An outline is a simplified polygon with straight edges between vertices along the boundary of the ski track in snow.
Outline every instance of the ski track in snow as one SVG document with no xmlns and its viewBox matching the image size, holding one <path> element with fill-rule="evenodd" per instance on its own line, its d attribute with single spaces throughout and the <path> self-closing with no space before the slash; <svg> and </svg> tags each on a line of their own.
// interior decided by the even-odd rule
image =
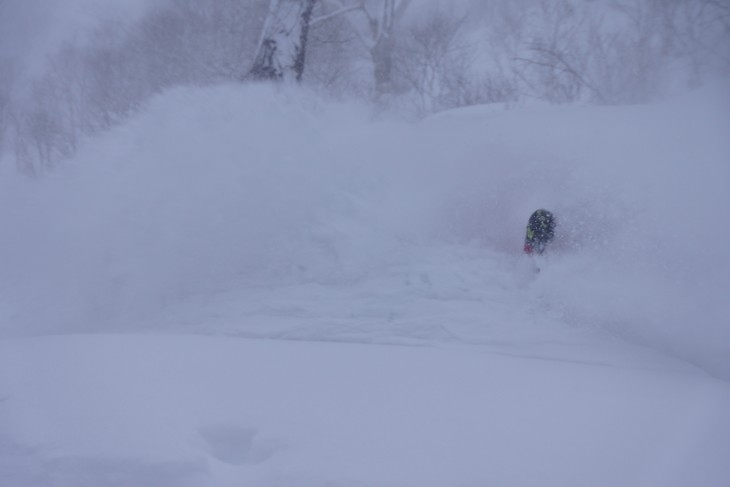
<svg viewBox="0 0 730 487">
<path fill-rule="evenodd" d="M 267 286 L 243 282 L 216 293 L 193 296 L 170 305 L 161 312 L 139 322 L 139 331 L 149 330 L 255 339 L 472 349 L 499 355 L 606 367 L 687 371 L 709 373 L 666 349 L 654 347 L 610 331 L 609 325 L 598 322 L 585 324 L 570 318 L 569 311 L 558 309 L 545 300 L 535 282 L 551 274 L 550 264 L 542 261 L 543 271 L 536 273 L 533 260 L 520 255 L 496 253 L 473 247 L 450 246 L 433 249 L 421 249 L 415 262 L 380 271 L 377 275 L 344 282 L 274 284 Z"/>
</svg>

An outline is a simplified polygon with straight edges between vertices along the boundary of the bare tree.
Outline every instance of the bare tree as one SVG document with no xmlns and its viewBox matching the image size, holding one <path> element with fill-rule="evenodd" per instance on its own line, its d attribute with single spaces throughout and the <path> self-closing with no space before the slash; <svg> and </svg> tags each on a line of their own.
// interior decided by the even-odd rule
<svg viewBox="0 0 730 487">
<path fill-rule="evenodd" d="M 358 62 L 363 54 L 362 47 L 356 38 L 351 26 L 343 14 L 326 19 L 327 21 L 312 20 L 307 56 L 307 65 L 303 82 L 315 89 L 331 97 L 341 98 L 356 98 L 367 99 L 370 93 L 370 82 L 372 75 L 366 63 Z M 320 13 L 315 9 L 314 15 Z"/>
<path fill-rule="evenodd" d="M 66 137 L 63 131 L 63 126 L 53 110 L 39 107 L 33 111 L 23 115 L 20 128 L 16 131 L 22 140 L 20 144 L 29 147 L 29 152 L 25 155 L 29 158 L 23 162 L 28 172 L 33 174 L 50 168 L 62 157 L 70 153 L 71 148 L 65 142 Z"/>
<path fill-rule="evenodd" d="M 726 0 L 667 0 L 667 4 L 660 10 L 665 34 L 676 54 L 687 59 L 692 70 L 692 77 L 691 84 L 699 84 L 702 76 L 707 70 L 718 71 L 723 74 L 730 72 L 730 1 Z"/>
<path fill-rule="evenodd" d="M 569 0 L 539 0 L 535 13 L 537 22 L 523 53 L 514 59 L 520 64 L 522 79 L 538 97 L 556 103 L 572 102 L 581 98 L 586 90 L 600 100 L 602 95 L 590 78 L 587 70 L 589 54 L 586 49 L 583 36 L 587 31 L 586 16 Z"/>
<path fill-rule="evenodd" d="M 93 38 L 93 46 L 84 50 L 83 79 L 81 83 L 84 87 L 81 103 L 86 113 L 85 131 L 105 130 L 121 122 L 137 111 L 143 102 L 152 92 L 145 86 L 147 81 L 144 77 L 140 59 L 136 53 L 131 49 L 124 29 L 110 24 L 97 30 Z"/>
<path fill-rule="evenodd" d="M 359 0 L 348 3 L 342 0 L 326 0 L 335 9 L 327 16 L 346 14 L 360 41 L 367 51 L 372 62 L 375 98 L 379 100 L 382 96 L 393 92 L 393 68 L 396 39 L 396 27 L 403 17 L 412 0 L 377 0 L 373 1 Z"/>
<path fill-rule="evenodd" d="M 444 109 L 462 106 L 467 103 L 473 94 L 475 73 L 470 70 L 473 58 L 471 46 L 459 39 L 466 17 L 431 9 L 424 17 L 409 26 L 404 37 L 403 46 L 396 53 L 396 71 L 409 87 L 419 115 L 423 115 Z"/>
<path fill-rule="evenodd" d="M 253 66 L 248 74 L 248 78 L 256 80 L 266 80 L 277 81 L 288 80 L 300 82 L 304 71 L 307 42 L 310 23 L 313 9 L 317 0 L 271 0 L 269 13 L 265 22 Z"/>
<path fill-rule="evenodd" d="M 89 86 L 84 57 L 85 53 L 74 45 L 66 44 L 49 61 L 46 73 L 41 79 L 36 80 L 33 89 L 35 104 L 34 114 L 29 118 L 35 122 L 28 122 L 28 126 L 33 125 L 36 139 L 41 137 L 41 133 L 51 133 L 37 128 L 44 124 L 54 125 L 58 144 L 62 141 L 66 149 L 59 151 L 65 153 L 76 149 L 82 132 L 89 132 L 89 123 L 90 111 L 87 103 Z M 41 118 L 47 118 L 48 122 L 41 122 Z M 47 160 L 45 165 L 50 165 Z"/>
<path fill-rule="evenodd" d="M 221 81 L 240 79 L 242 59 L 252 58 L 256 43 L 256 22 L 263 20 L 266 0 L 171 0 L 166 8 L 154 10 L 134 26 L 117 22 L 104 23 L 95 30 L 87 43 L 66 43 L 48 58 L 44 73 L 32 81 L 32 96 L 15 105 L 10 123 L 18 169 L 29 174 L 38 174 L 74 152 L 81 138 L 112 127 L 124 121 L 156 93 L 180 84 L 205 84 Z M 2 96 L 6 70 L 3 62 L 0 71 L 0 94 Z M 0 111 L 0 128 L 8 125 L 5 108 Z"/>
<path fill-rule="evenodd" d="M 42 77 L 32 81 L 28 98 L 16 101 L 11 120 L 17 168 L 26 174 L 33 175 L 50 168 L 60 159 L 70 155 L 76 150 L 82 127 L 85 114 L 82 108 L 82 99 L 80 89 L 83 85 L 84 74 L 79 68 L 82 64 L 80 51 L 72 46 L 66 45 L 60 53 L 51 59 L 46 72 Z"/>
<path fill-rule="evenodd" d="M 245 77 L 253 62 L 257 44 L 260 38 L 260 30 L 266 16 L 269 0 L 169 0 L 169 7 L 149 13 L 132 31 L 129 48 L 133 50 L 148 78 L 147 83 L 157 92 L 178 84 L 194 84 L 201 85 L 218 82 L 239 80 Z"/>
</svg>

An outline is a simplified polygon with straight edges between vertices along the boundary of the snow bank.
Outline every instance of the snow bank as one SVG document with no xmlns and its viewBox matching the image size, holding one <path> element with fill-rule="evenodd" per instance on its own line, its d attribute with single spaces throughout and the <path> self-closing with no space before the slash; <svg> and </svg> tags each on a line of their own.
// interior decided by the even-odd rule
<svg viewBox="0 0 730 487">
<path fill-rule="evenodd" d="M 417 125 L 371 120 L 360 106 L 327 104 L 304 92 L 277 92 L 265 87 L 224 86 L 211 89 L 180 89 L 161 95 L 133 121 L 85 145 L 79 155 L 58 172 L 34 183 L 7 176 L 0 183 L 0 222 L 7 232 L 0 242 L 0 318 L 4 332 L 31 333 L 80 329 L 128 329 L 134 318 L 197 294 L 217 292 L 243 280 L 274 285 L 307 282 L 338 285 L 366 280 L 397 264 L 418 267 L 416 248 L 471 244 L 488 249 L 501 259 L 518 259 L 526 219 L 536 207 L 550 208 L 559 217 L 558 242 L 529 289 L 537 310 L 556 312 L 570 325 L 597 327 L 724 368 L 726 364 L 712 357 L 730 356 L 722 343 L 728 343 L 730 260 L 722 245 L 730 239 L 730 227 L 722 223 L 724 209 L 729 207 L 730 98 L 724 85 L 660 105 L 623 107 L 531 107 L 508 111 L 495 107 L 476 107 L 445 113 Z"/>
</svg>

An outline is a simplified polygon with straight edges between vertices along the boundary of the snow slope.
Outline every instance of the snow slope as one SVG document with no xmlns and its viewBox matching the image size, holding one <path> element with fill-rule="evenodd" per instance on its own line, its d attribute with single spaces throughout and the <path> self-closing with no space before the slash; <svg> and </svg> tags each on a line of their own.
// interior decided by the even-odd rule
<svg viewBox="0 0 730 487">
<path fill-rule="evenodd" d="M 26 181 L 5 170 L 0 181 L 0 222 L 8 231 L 0 243 L 0 471 L 16 485 L 522 485 L 725 486 L 730 472 L 723 454 L 730 446 L 730 331 L 730 260 L 721 243 L 730 240 L 730 226 L 719 224 L 730 201 L 730 97 L 724 84 L 659 105 L 624 107 L 476 107 L 445 113 L 415 125 L 371 118 L 361 106 L 326 103 L 305 92 L 235 86 L 176 90 L 162 95 L 131 122 L 85 144 L 78 157 L 41 181 Z M 559 215 L 558 239 L 548 255 L 536 264 L 520 253 L 526 217 L 540 206 Z"/>
<path fill-rule="evenodd" d="M 444 486 L 510 485 L 515 486 L 723 486 L 730 474 L 726 456 L 730 443 L 730 393 L 727 386 L 689 368 L 653 361 L 663 368 L 653 370 L 630 365 L 582 364 L 492 354 L 478 347 L 437 348 L 252 340 L 190 336 L 97 335 L 17 339 L 0 344 L 0 364 L 3 375 L 2 432 L 14 442 L 0 443 L 0 463 L 7 485 L 80 486 Z"/>
</svg>

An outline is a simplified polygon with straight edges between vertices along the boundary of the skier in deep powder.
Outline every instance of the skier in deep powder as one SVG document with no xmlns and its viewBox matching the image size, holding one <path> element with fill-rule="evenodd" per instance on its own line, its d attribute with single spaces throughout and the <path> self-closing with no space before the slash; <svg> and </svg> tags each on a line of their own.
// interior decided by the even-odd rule
<svg viewBox="0 0 730 487">
<path fill-rule="evenodd" d="M 526 234 L 524 246 L 524 252 L 528 254 L 536 254 L 541 255 L 545 250 L 547 245 L 554 237 L 554 230 L 556 225 L 556 221 L 552 213 L 544 209 L 538 209 L 530 216 L 526 230 Z"/>
</svg>

